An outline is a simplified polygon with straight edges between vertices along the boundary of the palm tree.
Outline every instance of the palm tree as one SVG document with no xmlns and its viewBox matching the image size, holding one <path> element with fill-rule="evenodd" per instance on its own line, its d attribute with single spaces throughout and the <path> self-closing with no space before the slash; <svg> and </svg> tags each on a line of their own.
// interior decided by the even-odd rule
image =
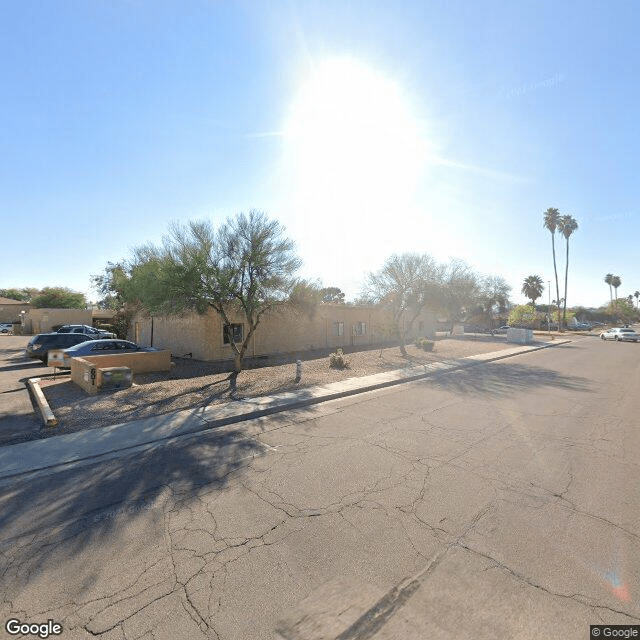
<svg viewBox="0 0 640 640">
<path fill-rule="evenodd" d="M 559 292 L 558 275 L 557 270 L 555 248 L 555 233 L 558 228 L 558 224 L 560 219 L 560 214 L 558 208 L 548 208 L 544 214 L 544 227 L 550 231 L 552 239 L 552 248 L 554 269 L 556 288 L 556 299 L 560 300 Z M 559 323 L 559 319 L 560 311 L 558 307 L 558 325 Z"/>
<path fill-rule="evenodd" d="M 621 286 L 622 282 L 620 277 L 618 276 L 613 276 L 611 284 L 615 290 L 615 297 L 616 301 L 618 300 L 617 291 L 620 286 Z"/>
<path fill-rule="evenodd" d="M 529 275 L 524 281 L 522 287 L 522 292 L 527 298 L 531 300 L 534 311 L 535 311 L 535 300 L 541 297 L 544 288 L 542 278 L 537 275 Z"/>
<path fill-rule="evenodd" d="M 638 291 L 636 290 L 633 295 L 634 295 L 636 299 L 636 303 L 637 309 L 640 302 L 640 291 Z"/>
<path fill-rule="evenodd" d="M 566 258 L 565 281 L 565 293 L 563 307 L 563 326 L 567 326 L 566 325 L 567 288 L 569 259 L 569 238 L 578 228 L 578 222 L 570 215 L 563 215 L 558 222 L 558 228 L 560 232 L 566 238 Z"/>
<path fill-rule="evenodd" d="M 612 303 L 613 301 L 612 283 L 613 281 L 614 275 L 610 273 L 608 273 L 605 277 L 604 279 L 605 283 L 609 285 L 610 291 L 610 297 Z"/>
</svg>

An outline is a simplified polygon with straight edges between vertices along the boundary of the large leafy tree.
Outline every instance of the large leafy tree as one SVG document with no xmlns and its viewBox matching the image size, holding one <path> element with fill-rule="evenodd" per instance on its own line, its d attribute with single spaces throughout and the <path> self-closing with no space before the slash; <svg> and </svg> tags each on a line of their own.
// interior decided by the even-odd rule
<svg viewBox="0 0 640 640">
<path fill-rule="evenodd" d="M 548 208 L 544 213 L 544 227 L 551 232 L 553 261 L 556 287 L 556 300 L 560 300 L 559 291 L 559 285 L 557 268 L 555 246 L 555 234 L 558 229 L 561 216 L 557 208 Z M 559 318 L 560 310 L 558 306 L 558 325 L 559 323 Z"/>
<path fill-rule="evenodd" d="M 369 274 L 362 293 L 362 298 L 380 304 L 389 309 L 392 315 L 394 328 L 399 338 L 401 354 L 406 356 L 406 338 L 422 310 L 430 303 L 437 299 L 440 292 L 439 269 L 432 257 L 425 254 L 405 253 L 400 255 L 391 255 L 377 272 Z"/>
<path fill-rule="evenodd" d="M 480 276 L 464 261 L 458 259 L 454 259 L 441 267 L 437 275 L 440 283 L 440 289 L 438 299 L 440 306 L 447 314 L 451 321 L 459 320 L 470 312 L 472 308 L 477 307 L 480 298 L 482 281 Z"/>
<path fill-rule="evenodd" d="M 633 307 L 633 303 L 626 298 L 620 298 L 610 303 L 607 309 L 608 312 L 613 321 L 617 323 L 630 323 L 638 320 L 638 311 Z"/>
<path fill-rule="evenodd" d="M 301 265 L 300 259 L 295 255 L 293 242 L 284 235 L 284 228 L 278 221 L 269 219 L 263 212 L 252 210 L 229 219 L 216 230 L 209 221 L 191 221 L 184 225 L 174 223 L 160 246 L 146 245 L 134 250 L 132 259 L 125 266 L 124 275 L 119 284 L 120 294 L 126 301 L 135 302 L 152 311 L 168 313 L 190 310 L 205 313 L 209 307 L 218 313 L 226 327 L 230 327 L 237 313 L 246 321 L 247 330 L 238 341 L 232 330 L 228 331 L 229 343 L 234 355 L 234 369 L 232 375 L 232 387 L 243 366 L 244 356 L 265 312 L 287 302 L 296 284 L 295 273 Z"/>
<path fill-rule="evenodd" d="M 565 291 L 563 307 L 563 325 L 566 326 L 567 291 L 569 262 L 569 240 L 571 236 L 578 228 L 578 222 L 570 215 L 562 215 L 558 222 L 558 229 L 565 238 L 566 242 L 566 256 L 565 279 Z"/>
<path fill-rule="evenodd" d="M 345 301 L 345 295 L 340 288 L 336 287 L 325 287 L 321 289 L 322 299 L 321 297 L 323 303 L 338 303 L 343 304 Z"/>
<path fill-rule="evenodd" d="M 84 294 L 72 291 L 71 289 L 62 287 L 46 287 L 30 300 L 31 304 L 33 308 L 63 308 L 86 309 L 87 303 Z"/>
<path fill-rule="evenodd" d="M 527 298 L 531 300 L 533 309 L 535 312 L 535 301 L 540 298 L 544 289 L 542 278 L 537 275 L 530 275 L 524 279 L 522 287 L 522 292 Z"/>
<path fill-rule="evenodd" d="M 495 314 L 505 314 L 509 307 L 509 296 L 511 291 L 511 287 L 504 278 L 497 276 L 485 276 L 480 283 L 480 290 L 478 298 L 479 307 L 481 311 L 489 321 L 491 328 L 493 326 Z"/>
<path fill-rule="evenodd" d="M 27 302 L 31 300 L 31 298 L 38 294 L 40 290 L 33 288 L 23 288 L 19 289 L 15 288 L 10 288 L 6 289 L 0 289 L 0 297 L 6 298 L 19 301 Z"/>
</svg>

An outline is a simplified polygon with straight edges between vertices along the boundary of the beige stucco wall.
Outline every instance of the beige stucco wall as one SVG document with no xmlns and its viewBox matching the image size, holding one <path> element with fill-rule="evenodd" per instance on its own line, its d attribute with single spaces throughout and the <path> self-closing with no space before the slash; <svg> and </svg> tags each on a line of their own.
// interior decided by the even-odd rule
<svg viewBox="0 0 640 640">
<path fill-rule="evenodd" d="M 0 304 L 0 323 L 20 322 L 20 317 L 21 311 L 26 311 L 30 309 L 29 303 L 18 303 L 16 304 Z"/>
<path fill-rule="evenodd" d="M 324 304 L 316 307 L 314 313 L 308 314 L 285 308 L 265 313 L 249 345 L 247 356 L 266 356 L 288 354 L 318 349 L 329 349 L 375 345 L 393 341 L 391 318 L 388 312 L 374 307 Z M 141 345 L 170 350 L 172 354 L 179 357 L 189 353 L 195 359 L 210 361 L 229 360 L 233 358 L 232 346 L 223 343 L 223 324 L 218 314 L 211 310 L 203 315 L 194 314 L 146 317 L 140 313 L 132 320 L 129 338 Z M 414 322 L 414 328 L 409 337 L 433 337 L 435 333 L 435 321 L 432 314 L 425 312 Z M 354 329 L 359 323 L 366 323 L 366 333 L 357 336 Z M 344 334 L 339 337 L 337 329 L 339 322 L 343 322 Z M 242 323 L 242 316 L 232 316 L 230 321 Z M 247 325 L 245 320 L 244 327 L 246 336 Z"/>
<path fill-rule="evenodd" d="M 42 309 L 29 309 L 24 315 L 24 334 L 31 335 L 50 332 L 55 325 L 72 324 L 81 324 L 92 325 L 92 311 L 83 309 L 40 308 Z"/>
</svg>

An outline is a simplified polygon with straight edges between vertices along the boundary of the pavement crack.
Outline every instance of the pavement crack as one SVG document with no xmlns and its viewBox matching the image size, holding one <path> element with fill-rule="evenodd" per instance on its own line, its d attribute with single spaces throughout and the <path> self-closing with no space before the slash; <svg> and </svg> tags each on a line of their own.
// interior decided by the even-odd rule
<svg viewBox="0 0 640 640">
<path fill-rule="evenodd" d="M 492 556 L 470 547 L 457 540 L 455 545 L 473 554 L 484 558 L 494 563 L 486 569 L 497 568 L 510 574 L 519 581 L 544 592 L 554 597 L 573 600 L 578 603 L 591 608 L 600 608 L 611 612 L 625 615 L 635 620 L 640 620 L 640 618 L 633 616 L 626 611 L 619 610 L 605 605 L 593 603 L 588 597 L 583 594 L 577 593 L 562 593 L 556 592 L 548 588 L 506 565 Z"/>
</svg>

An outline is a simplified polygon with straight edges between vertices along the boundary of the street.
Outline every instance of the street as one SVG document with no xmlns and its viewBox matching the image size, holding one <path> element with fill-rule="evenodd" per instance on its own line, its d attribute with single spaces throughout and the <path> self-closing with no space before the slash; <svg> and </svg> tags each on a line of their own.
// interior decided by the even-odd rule
<svg viewBox="0 0 640 640">
<path fill-rule="evenodd" d="M 606 342 L 590 337 L 571 337 L 571 343 L 468 368 L 416 382 L 165 441 L 99 460 L 5 479 L 0 482 L 0 565 L 3 626 L 11 618 L 30 623 L 61 623 L 63 638 L 141 639 L 298 640 L 559 638 L 587 639 L 592 624 L 640 624 L 640 484 L 639 479 L 640 344 Z"/>
</svg>

